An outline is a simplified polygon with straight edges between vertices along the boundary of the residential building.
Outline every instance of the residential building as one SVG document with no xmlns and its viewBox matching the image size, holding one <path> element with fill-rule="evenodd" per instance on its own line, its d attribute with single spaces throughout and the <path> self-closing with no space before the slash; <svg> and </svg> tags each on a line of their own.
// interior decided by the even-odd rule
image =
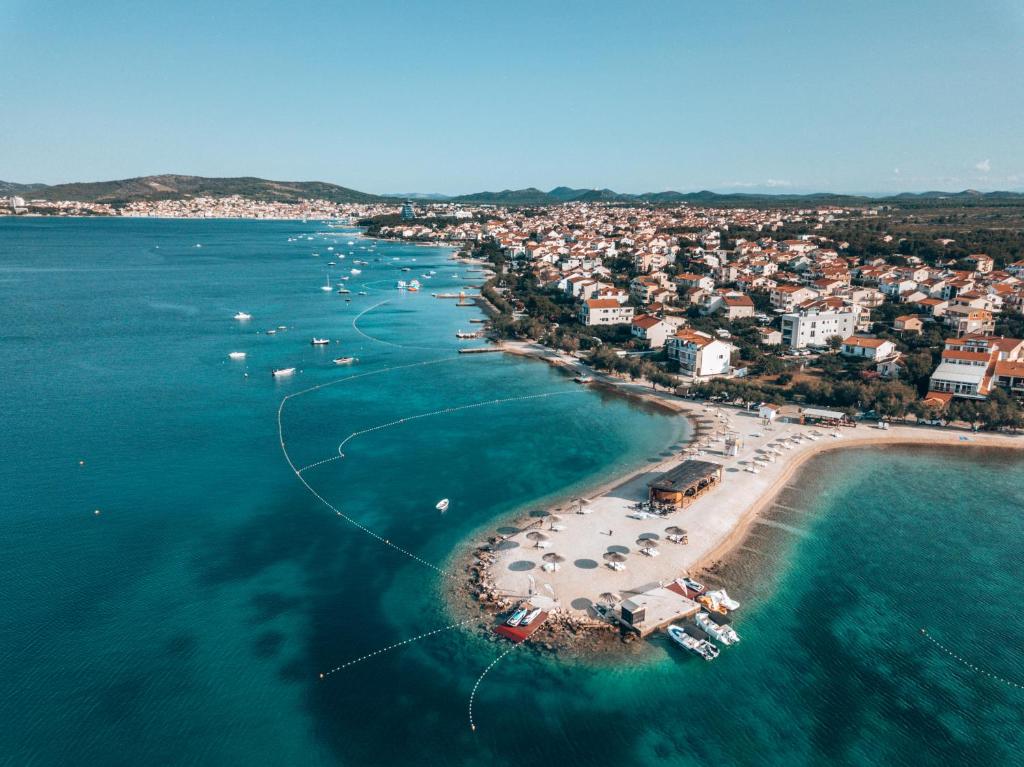
<svg viewBox="0 0 1024 767">
<path fill-rule="evenodd" d="M 854 335 L 844 339 L 840 351 L 843 356 L 872 360 L 877 362 L 894 356 L 896 352 L 895 344 L 891 341 L 884 339 Z"/>
<path fill-rule="evenodd" d="M 844 303 L 839 299 L 832 298 L 809 303 L 801 307 L 796 311 L 784 314 L 781 319 L 782 343 L 794 349 L 800 349 L 808 347 L 824 347 L 832 336 L 849 337 L 858 329 L 861 322 L 862 309 L 858 306 Z"/>
<path fill-rule="evenodd" d="M 921 334 L 923 327 L 923 321 L 921 317 L 917 315 L 902 315 L 894 319 L 894 330 L 907 334 Z"/>
<path fill-rule="evenodd" d="M 670 325 L 661 318 L 650 314 L 636 316 L 631 322 L 631 334 L 642 342 L 650 349 L 658 349 L 663 347 L 672 329 Z"/>
<path fill-rule="evenodd" d="M 579 316 L 580 322 L 587 326 L 609 325 L 614 324 L 631 323 L 635 311 L 632 306 L 621 304 L 615 298 L 596 298 L 585 300 L 582 304 Z"/>
<path fill-rule="evenodd" d="M 679 361 L 680 372 L 699 378 L 703 378 L 728 374 L 731 369 L 731 355 L 735 348 L 730 344 L 706 333 L 684 329 L 667 339 L 666 348 L 669 359 Z"/>
<path fill-rule="evenodd" d="M 813 290 L 805 286 L 789 284 L 778 284 L 770 290 L 770 305 L 775 309 L 784 312 L 791 312 L 799 305 L 816 297 L 817 293 Z"/>
<path fill-rule="evenodd" d="M 985 309 L 978 309 L 963 305 L 956 304 L 948 307 L 943 320 L 946 326 L 959 336 L 978 333 L 987 334 L 993 333 L 995 329 L 995 322 L 993 313 Z"/>
</svg>

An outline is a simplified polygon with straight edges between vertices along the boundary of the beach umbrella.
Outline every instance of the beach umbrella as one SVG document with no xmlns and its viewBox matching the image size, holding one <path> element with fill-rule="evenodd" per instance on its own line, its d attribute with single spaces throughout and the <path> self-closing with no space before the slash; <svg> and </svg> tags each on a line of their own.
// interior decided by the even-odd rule
<svg viewBox="0 0 1024 767">
<path fill-rule="evenodd" d="M 616 562 L 620 563 L 625 562 L 627 558 L 625 555 L 618 552 L 606 552 L 604 555 L 604 559 L 611 562 Z"/>
<path fill-rule="evenodd" d="M 535 530 L 527 533 L 526 537 L 538 543 L 549 540 L 550 536 L 540 531 Z"/>
<path fill-rule="evenodd" d="M 560 563 L 566 561 L 566 558 L 563 556 L 554 552 L 550 552 L 543 555 L 542 559 L 547 562 L 556 563 Z"/>
<path fill-rule="evenodd" d="M 552 514 L 547 517 L 547 521 L 552 525 L 553 525 L 562 521 L 562 519 L 559 515 Z"/>
<path fill-rule="evenodd" d="M 618 593 L 612 592 L 605 592 L 600 595 L 599 599 L 604 602 L 611 603 L 615 603 L 621 601 L 621 597 Z"/>
<path fill-rule="evenodd" d="M 673 525 L 666 528 L 665 532 L 670 535 L 687 535 L 687 531 L 684 529 L 676 525 Z"/>
<path fill-rule="evenodd" d="M 657 548 L 659 544 L 656 540 L 642 538 L 637 540 L 637 544 L 642 547 L 649 548 Z"/>
</svg>

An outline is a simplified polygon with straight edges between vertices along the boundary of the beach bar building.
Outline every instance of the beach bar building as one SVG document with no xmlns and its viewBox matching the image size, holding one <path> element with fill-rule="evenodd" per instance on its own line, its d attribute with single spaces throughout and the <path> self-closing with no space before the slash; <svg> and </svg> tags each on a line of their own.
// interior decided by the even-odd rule
<svg viewBox="0 0 1024 767">
<path fill-rule="evenodd" d="M 804 408 L 800 413 L 800 423 L 820 424 L 828 426 L 848 426 L 854 424 L 843 411 L 838 411 L 814 408 Z"/>
<path fill-rule="evenodd" d="M 673 505 L 677 508 L 686 508 L 698 498 L 721 483 L 723 475 L 723 466 L 717 463 L 697 460 L 688 460 L 660 476 L 649 485 L 649 497 L 652 502 Z"/>
</svg>

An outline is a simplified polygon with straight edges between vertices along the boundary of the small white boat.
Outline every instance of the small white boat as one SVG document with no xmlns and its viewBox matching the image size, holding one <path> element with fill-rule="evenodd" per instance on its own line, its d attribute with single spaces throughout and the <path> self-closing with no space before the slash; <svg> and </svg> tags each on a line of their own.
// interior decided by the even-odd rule
<svg viewBox="0 0 1024 767">
<path fill-rule="evenodd" d="M 399 280 L 396 284 L 396 288 L 400 290 L 404 290 L 407 286 L 405 281 L 401 280 Z"/>
<path fill-rule="evenodd" d="M 449 507 L 450 503 L 449 499 L 446 498 L 439 501 L 435 506 L 436 509 L 442 512 L 446 511 Z"/>
<path fill-rule="evenodd" d="M 358 275 L 362 273 L 361 270 L 356 268 L 352 268 L 349 272 L 353 275 Z"/>
<path fill-rule="evenodd" d="M 709 661 L 714 659 L 718 656 L 720 652 L 718 648 L 708 641 L 695 638 L 686 633 L 684 629 L 676 624 L 673 624 L 668 627 L 667 632 L 669 636 L 675 643 Z"/>
<path fill-rule="evenodd" d="M 311 344 L 315 346 L 326 345 L 330 344 L 330 339 L 313 337 L 311 340 Z"/>
<path fill-rule="evenodd" d="M 358 294 L 363 296 L 368 295 L 367 291 L 359 291 Z"/>
<path fill-rule="evenodd" d="M 268 329 L 266 332 L 267 335 L 274 335 L 278 332 L 277 331 L 276 329 Z"/>
<path fill-rule="evenodd" d="M 234 315 L 233 319 L 238 320 L 248 320 L 252 319 L 252 315 L 248 313 L 239 311 Z"/>
<path fill-rule="evenodd" d="M 473 339 L 477 337 L 477 334 L 473 332 L 465 332 L 460 330 L 455 333 L 457 339 Z"/>
<path fill-rule="evenodd" d="M 536 608 L 529 613 L 521 620 L 520 626 L 524 627 L 529 625 L 535 620 L 539 617 L 540 613 L 542 612 L 540 608 Z"/>
<path fill-rule="evenodd" d="M 333 360 L 334 364 L 339 365 L 345 365 L 352 364 L 358 360 L 354 357 L 340 357 Z"/>
<path fill-rule="evenodd" d="M 246 352 L 230 352 L 228 356 L 233 360 L 240 360 L 246 358 Z"/>
<path fill-rule="evenodd" d="M 515 627 L 519 625 L 521 621 L 525 618 L 528 612 L 527 608 L 521 608 L 517 610 L 507 619 L 506 624 L 511 627 Z"/>
<path fill-rule="evenodd" d="M 336 292 L 341 295 L 346 295 L 351 293 L 350 289 L 345 288 L 341 288 Z"/>
<path fill-rule="evenodd" d="M 684 576 L 676 581 L 682 583 L 686 588 L 699 594 L 703 594 L 706 590 L 703 584 L 691 578 Z"/>
<path fill-rule="evenodd" d="M 291 367 L 289 368 L 275 369 L 271 372 L 274 377 L 285 377 L 293 375 L 296 369 L 297 368 Z"/>
<path fill-rule="evenodd" d="M 328 292 L 333 290 L 333 286 L 332 286 L 329 273 L 327 274 L 325 285 L 321 286 L 321 290 Z"/>
<path fill-rule="evenodd" d="M 707 612 L 702 611 L 697 614 L 694 619 L 695 624 L 710 636 L 724 645 L 731 645 L 739 643 L 740 639 L 737 633 L 733 627 L 727 624 L 719 624 L 712 620 Z"/>
</svg>

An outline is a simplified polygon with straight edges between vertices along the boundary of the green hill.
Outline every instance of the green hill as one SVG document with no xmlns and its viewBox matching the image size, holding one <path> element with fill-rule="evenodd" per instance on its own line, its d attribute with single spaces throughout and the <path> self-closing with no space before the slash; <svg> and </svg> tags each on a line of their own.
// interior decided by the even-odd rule
<svg viewBox="0 0 1024 767">
<path fill-rule="evenodd" d="M 381 201 L 385 198 L 329 183 L 315 181 L 293 182 L 273 181 L 254 177 L 214 178 L 169 174 L 100 182 L 71 183 L 39 187 L 31 191 L 32 197 L 50 200 L 69 200 L 118 204 L 135 201 L 177 199 L 188 197 L 222 197 L 238 195 L 252 199 L 268 201 L 291 202 L 307 199 L 324 199 L 341 203 L 360 203 Z"/>
</svg>

